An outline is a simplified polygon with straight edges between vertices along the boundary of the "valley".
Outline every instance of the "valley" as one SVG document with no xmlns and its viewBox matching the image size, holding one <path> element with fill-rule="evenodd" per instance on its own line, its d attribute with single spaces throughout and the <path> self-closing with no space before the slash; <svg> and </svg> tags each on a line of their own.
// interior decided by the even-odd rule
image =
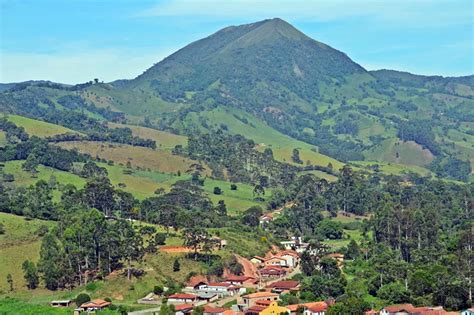
<svg viewBox="0 0 474 315">
<path fill-rule="evenodd" d="M 309 315 L 362 314 L 383 312 L 391 305 L 413 308 L 413 315 L 429 309 L 439 315 L 472 307 L 472 256 L 474 205 L 474 77 L 425 76 L 391 70 L 368 71 L 344 53 L 311 38 L 283 20 L 277 18 L 226 28 L 182 48 L 133 79 L 104 82 L 97 79 L 81 84 L 69 85 L 42 80 L 0 85 L 0 314 L 67 314 L 97 310 L 97 314 L 124 314 L 158 308 L 160 315 L 302 314 Z"/>
</svg>

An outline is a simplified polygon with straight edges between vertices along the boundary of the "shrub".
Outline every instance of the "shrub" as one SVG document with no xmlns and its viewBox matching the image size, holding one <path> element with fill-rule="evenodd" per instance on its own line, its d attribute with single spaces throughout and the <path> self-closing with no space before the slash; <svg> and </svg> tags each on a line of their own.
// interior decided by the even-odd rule
<svg viewBox="0 0 474 315">
<path fill-rule="evenodd" d="M 154 294 L 159 295 L 163 294 L 164 290 L 165 289 L 161 286 L 159 285 L 155 285 L 157 286 L 154 286 L 153 291 Z"/>
<path fill-rule="evenodd" d="M 214 190 L 213 191 L 215 195 L 220 195 L 222 194 L 222 190 L 218 187 L 214 187 Z"/>
<path fill-rule="evenodd" d="M 235 184 L 231 184 L 230 187 L 230 189 L 235 191 L 236 189 L 237 191 L 237 185 Z"/>
<path fill-rule="evenodd" d="M 90 301 L 91 299 L 89 295 L 85 293 L 81 293 L 76 297 L 75 302 L 77 306 L 79 306 L 85 303 Z"/>
</svg>

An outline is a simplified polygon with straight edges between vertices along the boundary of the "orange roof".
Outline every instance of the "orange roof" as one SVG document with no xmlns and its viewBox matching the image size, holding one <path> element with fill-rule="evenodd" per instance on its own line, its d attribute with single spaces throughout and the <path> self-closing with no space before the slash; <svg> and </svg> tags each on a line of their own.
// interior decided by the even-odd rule
<svg viewBox="0 0 474 315">
<path fill-rule="evenodd" d="M 274 301 L 265 300 L 261 299 L 263 300 L 258 300 L 254 303 L 256 303 L 256 305 L 268 306 Z"/>
<path fill-rule="evenodd" d="M 182 304 L 180 305 L 175 305 L 174 307 L 176 312 L 177 311 L 192 310 L 194 306 L 195 305 L 189 304 Z"/>
<path fill-rule="evenodd" d="M 299 257 L 298 253 L 294 252 L 296 251 L 289 250 L 285 250 L 283 251 L 282 251 L 276 254 L 276 256 L 290 255 L 295 257 Z"/>
<path fill-rule="evenodd" d="M 221 287 L 228 287 L 232 286 L 232 284 L 225 282 L 210 282 L 209 281 L 208 286 Z"/>
<path fill-rule="evenodd" d="M 324 310 L 328 308 L 328 304 L 326 302 L 322 301 L 317 301 L 319 302 L 311 302 L 299 304 L 294 304 L 286 306 L 291 312 L 296 312 L 298 308 L 298 307 L 311 308 L 324 308 Z"/>
<path fill-rule="evenodd" d="M 367 311 L 363 314 L 366 315 L 376 315 L 380 313 L 374 310 L 370 310 L 368 311 Z"/>
<path fill-rule="evenodd" d="M 253 280 L 255 278 L 248 276 L 241 276 L 231 275 L 226 278 L 225 281 L 234 282 L 244 282 L 249 280 Z"/>
<path fill-rule="evenodd" d="M 404 310 L 410 312 L 414 311 L 415 307 L 411 304 L 395 304 L 397 305 L 393 305 L 384 307 L 385 310 L 391 313 L 394 313 L 399 312 Z"/>
<path fill-rule="evenodd" d="M 102 299 L 96 299 L 82 304 L 81 307 L 84 308 L 91 308 L 98 307 L 102 308 L 107 306 L 111 304 L 111 302 L 108 302 Z"/>
<path fill-rule="evenodd" d="M 259 313 L 267 308 L 267 306 L 255 305 L 247 309 L 246 313 Z"/>
<path fill-rule="evenodd" d="M 191 277 L 189 281 L 187 282 L 186 286 L 189 287 L 193 287 L 199 284 L 200 283 L 207 283 L 207 278 L 201 275 L 197 275 L 192 277 Z"/>
<path fill-rule="evenodd" d="M 172 299 L 195 299 L 198 297 L 192 294 L 181 293 L 177 293 L 172 295 L 171 295 L 167 298 Z"/>
<path fill-rule="evenodd" d="M 275 293 L 267 292 L 255 292 L 257 293 L 253 293 L 242 296 L 245 298 L 256 298 L 273 297 L 278 297 L 279 295 Z"/>
<path fill-rule="evenodd" d="M 299 282 L 298 281 L 290 280 L 285 280 L 283 281 L 278 281 L 271 284 L 266 287 L 269 288 L 276 288 L 287 289 L 291 289 L 296 288 L 299 284 Z"/>
<path fill-rule="evenodd" d="M 207 313 L 223 313 L 227 310 L 229 310 L 230 309 L 215 307 L 213 307 L 209 305 L 205 305 L 204 308 L 204 312 Z"/>
</svg>

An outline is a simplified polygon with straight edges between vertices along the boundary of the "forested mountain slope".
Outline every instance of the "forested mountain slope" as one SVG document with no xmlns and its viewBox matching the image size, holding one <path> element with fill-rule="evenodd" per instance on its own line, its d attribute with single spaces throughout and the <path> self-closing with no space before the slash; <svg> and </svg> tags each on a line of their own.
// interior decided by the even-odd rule
<svg viewBox="0 0 474 315">
<path fill-rule="evenodd" d="M 220 129 L 233 134 L 242 134 L 262 145 L 287 152 L 297 149 L 322 155 L 322 160 L 327 161 L 329 156 L 340 161 L 372 161 L 381 165 L 392 162 L 403 166 L 428 168 L 438 176 L 465 181 L 469 179 L 474 161 L 474 77 L 445 78 L 438 76 L 423 76 L 389 70 L 367 71 L 343 53 L 308 37 L 282 19 L 273 19 L 245 25 L 227 27 L 203 39 L 190 44 L 151 67 L 135 79 L 104 83 L 97 81 L 71 86 L 42 81 L 3 86 L 0 95 L 0 110 L 52 122 L 79 131 L 87 130 L 88 120 L 126 122 L 186 135 Z M 288 144 L 287 138 L 301 141 Z M 61 117 L 60 112 L 67 112 L 66 118 Z"/>
</svg>

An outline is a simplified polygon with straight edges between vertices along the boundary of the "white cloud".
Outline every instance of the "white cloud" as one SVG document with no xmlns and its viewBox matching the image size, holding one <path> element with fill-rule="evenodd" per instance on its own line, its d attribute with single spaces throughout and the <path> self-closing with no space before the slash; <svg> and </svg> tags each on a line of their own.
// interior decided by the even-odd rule
<svg viewBox="0 0 474 315">
<path fill-rule="evenodd" d="M 47 80 L 64 83 L 74 84 L 89 81 L 96 77 L 107 82 L 119 79 L 127 79 L 135 77 L 171 53 L 175 49 L 168 49 L 153 53 L 148 52 L 144 54 L 138 51 L 115 50 L 62 51 L 53 53 L 18 53 L 3 51 L 0 54 L 0 82 L 4 83 L 9 82 L 19 82 L 29 80 Z"/>
<path fill-rule="evenodd" d="M 357 17 L 372 17 L 382 22 L 409 23 L 414 26 L 426 27 L 428 23 L 434 25 L 449 24 L 470 23 L 472 18 L 473 4 L 470 0 L 421 0 L 415 1 L 407 0 L 295 0 L 170 0 L 155 5 L 148 9 L 138 13 L 139 16 L 152 16 L 171 17 L 188 16 L 192 17 L 199 16 L 222 18 L 237 18 L 254 19 L 274 17 L 279 17 L 294 20 L 311 20 L 326 21 Z"/>
</svg>

